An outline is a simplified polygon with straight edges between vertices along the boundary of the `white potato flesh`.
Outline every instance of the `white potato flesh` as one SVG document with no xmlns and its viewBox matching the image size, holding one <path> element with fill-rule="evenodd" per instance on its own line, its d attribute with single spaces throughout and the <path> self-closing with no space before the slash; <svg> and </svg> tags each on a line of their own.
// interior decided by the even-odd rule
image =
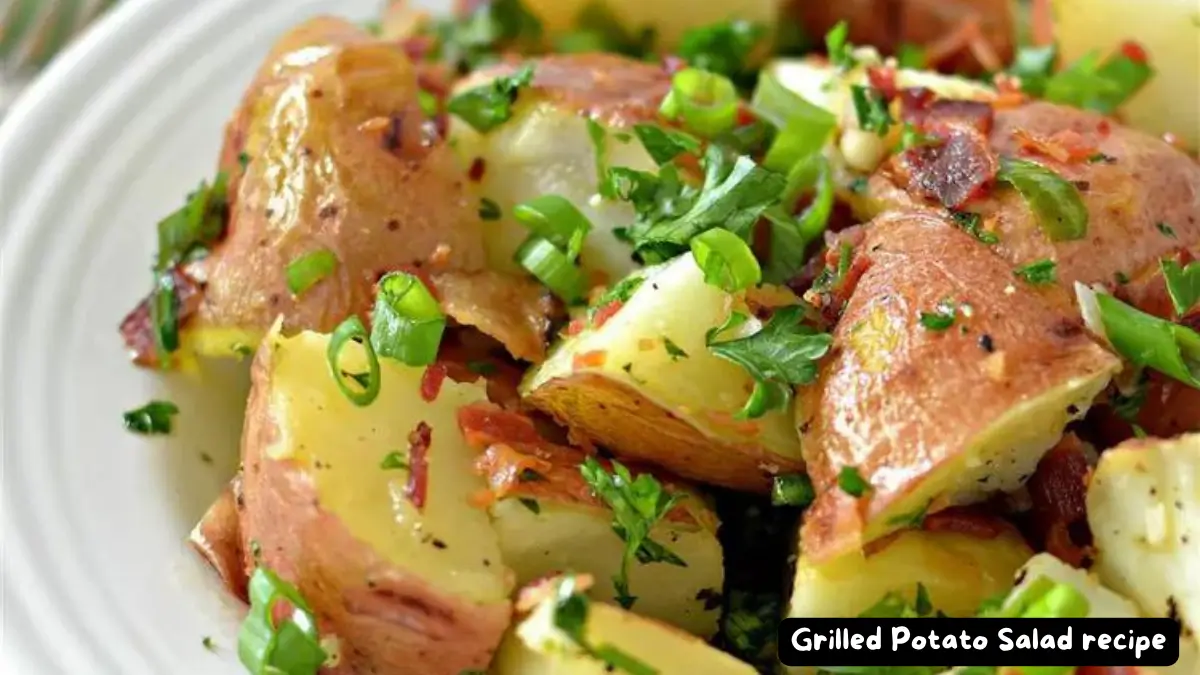
<svg viewBox="0 0 1200 675">
<path fill-rule="evenodd" d="M 665 410 L 670 411 L 708 437 L 732 440 L 742 445 L 750 440 L 772 453 L 796 460 L 802 457 L 790 410 L 775 410 L 752 422 L 738 422 L 731 417 L 741 410 L 754 386 L 753 379 L 742 367 L 711 354 L 706 345 L 706 331 L 721 326 L 743 300 L 707 283 L 690 252 L 645 271 L 645 280 L 630 299 L 599 330 L 589 328 L 559 344 L 547 360 L 528 375 L 521 389 L 527 393 L 554 379 L 584 372 L 598 374 L 633 388 Z M 604 352 L 604 362 L 598 365 L 577 364 L 575 356 L 591 352 Z M 741 327 L 741 334 L 751 334 L 761 327 L 753 318 Z M 673 356 L 667 349 L 664 337 L 687 354 L 686 358 Z"/>
<path fill-rule="evenodd" d="M 485 242 L 490 264 L 494 269 L 523 273 L 523 269 L 513 260 L 514 253 L 531 232 L 511 215 L 516 204 L 545 195 L 559 195 L 572 202 L 593 224 L 580 256 L 580 263 L 594 283 L 619 279 L 638 266 L 632 259 L 632 247 L 614 236 L 613 228 L 630 226 L 635 219 L 634 209 L 626 202 L 599 198 L 596 147 L 589 135 L 587 119 L 578 112 L 536 99 L 534 92 L 523 93 L 510 120 L 483 135 L 456 118 L 451 118 L 450 140 L 465 167 L 481 158 L 484 168 L 482 180 L 472 183 L 478 196 L 498 203 L 502 214 L 500 220 L 485 222 Z M 606 127 L 604 166 L 618 166 L 655 173 L 657 168 L 637 138 L 615 137 L 621 131 Z M 487 79 L 471 78 L 458 87 L 460 91 L 484 84 Z"/>
<path fill-rule="evenodd" d="M 1135 600 L 1146 615 L 1175 618 L 1182 623 L 1189 650 L 1181 650 L 1181 663 L 1187 655 L 1197 664 L 1195 635 L 1200 626 L 1200 434 L 1191 434 L 1172 440 L 1132 441 L 1103 453 L 1089 486 L 1087 501 L 1088 518 L 1098 553 L 1093 569 L 1105 584 Z"/>
<path fill-rule="evenodd" d="M 491 511 L 505 562 L 516 573 L 519 586 L 565 571 L 588 574 L 598 581 L 588 593 L 592 598 L 607 602 L 614 600 L 615 592 L 610 580 L 619 572 L 625 544 L 612 530 L 612 511 L 578 504 L 566 504 L 544 499 L 536 501 L 537 513 L 515 498 L 506 498 L 493 504 Z M 629 590 L 637 599 L 632 609 L 640 615 L 663 621 L 706 638 L 716 631 L 720 608 L 705 609 L 706 600 L 719 593 L 723 585 L 722 550 L 714 527 L 661 521 L 651 533 L 651 538 L 666 547 L 687 563 L 686 567 L 658 563 L 642 564 L 635 561 L 629 569 Z"/>
<path fill-rule="evenodd" d="M 957 532 L 907 530 L 899 533 L 881 549 L 866 555 L 858 551 L 815 566 L 803 555 L 798 556 L 788 613 L 788 617 L 854 617 L 872 606 L 888 593 L 898 593 L 913 603 L 918 582 L 925 586 L 934 607 L 952 616 L 972 616 L 983 600 L 1009 588 L 1014 574 L 1033 554 L 1018 533 L 1007 530 L 990 539 Z"/>
<path fill-rule="evenodd" d="M 1102 57 L 1111 53 L 1127 40 L 1135 40 L 1146 52 L 1157 75 L 1122 108 L 1123 117 L 1133 126 L 1155 134 L 1172 132 L 1194 149 L 1200 146 L 1200 5 L 1193 0 L 1146 0 L 1142 2 L 1123 0 L 1055 0 L 1055 34 L 1064 63 L 1070 63 L 1092 51 L 1098 51 Z"/>
<path fill-rule="evenodd" d="M 435 402 L 424 401 L 420 392 L 424 369 L 406 366 L 390 359 L 380 359 L 382 380 L 379 395 L 370 406 L 356 406 L 341 392 L 332 377 L 326 356 L 330 336 L 305 331 L 289 339 L 273 333 L 264 347 L 272 350 L 270 408 L 278 429 L 277 441 L 265 450 L 272 459 L 293 459 L 311 482 L 322 509 L 341 521 L 354 537 L 367 544 L 384 560 L 447 592 L 479 603 L 506 601 L 512 589 L 511 572 L 503 566 L 498 539 L 485 511 L 471 506 L 470 498 L 487 487 L 472 467 L 477 454 L 465 443 L 457 423 L 457 410 L 464 405 L 487 400 L 483 385 L 445 381 Z M 431 427 L 426 504 L 420 511 L 403 495 L 409 474 L 408 469 L 380 469 L 381 461 L 391 452 L 409 447 L 408 434 L 422 421 Z M 361 346 L 350 342 L 343 351 L 340 366 L 348 372 L 366 372 L 366 360 Z M 444 547 L 429 546 L 432 537 L 444 542 Z"/>
<path fill-rule="evenodd" d="M 1008 597 L 1009 601 L 1025 588 L 1040 578 L 1045 577 L 1056 583 L 1066 584 L 1072 587 L 1086 598 L 1089 604 L 1088 618 L 1133 618 L 1141 616 L 1137 606 L 1128 599 L 1104 586 L 1097 577 L 1085 571 L 1068 565 L 1049 553 L 1040 553 L 1029 560 L 1016 574 L 1016 582 Z"/>
<path fill-rule="evenodd" d="M 691 0 L 599 0 L 607 13 L 617 20 L 629 35 L 636 36 L 646 29 L 654 30 L 656 48 L 665 51 L 677 46 L 683 34 L 689 29 L 708 25 L 736 18 L 773 28 L 783 4 L 782 0 L 719 0 L 711 2 L 697 2 Z M 524 0 L 525 6 L 542 20 L 544 29 L 551 37 L 579 29 L 577 18 L 582 10 L 598 0 Z"/>
<path fill-rule="evenodd" d="M 594 646 L 610 646 L 643 663 L 659 675 L 753 675 L 756 671 L 753 667 L 709 645 L 700 639 L 670 626 L 606 604 L 591 603 L 584 629 L 585 639 Z M 554 605 L 552 598 L 543 601 L 503 641 L 492 667 L 492 675 L 609 675 L 615 671 L 606 663 L 583 652 L 553 622 Z"/>
</svg>

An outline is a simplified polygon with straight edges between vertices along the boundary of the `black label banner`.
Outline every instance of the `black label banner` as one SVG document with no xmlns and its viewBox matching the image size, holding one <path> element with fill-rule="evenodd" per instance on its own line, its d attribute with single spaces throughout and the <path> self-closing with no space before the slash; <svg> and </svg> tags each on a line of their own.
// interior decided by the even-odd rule
<svg viewBox="0 0 1200 675">
<path fill-rule="evenodd" d="M 850 618 L 844 619 L 784 619 L 779 628 L 778 653 L 781 663 L 791 666 L 1170 666 L 1179 658 L 1180 625 L 1169 619 L 960 619 L 945 618 L 879 619 Z"/>
</svg>

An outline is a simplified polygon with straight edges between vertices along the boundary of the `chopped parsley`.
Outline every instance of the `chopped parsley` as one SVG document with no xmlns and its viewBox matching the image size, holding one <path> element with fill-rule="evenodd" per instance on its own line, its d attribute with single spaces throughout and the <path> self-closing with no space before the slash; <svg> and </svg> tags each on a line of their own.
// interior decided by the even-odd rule
<svg viewBox="0 0 1200 675">
<path fill-rule="evenodd" d="M 434 59 L 452 64 L 461 75 L 487 63 L 497 60 L 499 52 L 507 48 L 520 47 L 536 47 L 541 40 L 543 30 L 540 20 L 524 6 L 521 0 L 492 0 L 488 2 L 475 3 L 475 10 L 466 15 L 439 22 L 433 28 L 438 47 L 430 56 Z M 525 53 L 531 49 L 520 49 Z"/>
<path fill-rule="evenodd" d="M 621 19 L 615 15 L 607 3 L 602 0 L 591 0 L 577 13 L 576 30 L 560 35 L 555 41 L 555 50 L 563 53 L 606 52 L 615 53 L 639 59 L 645 58 L 652 54 L 657 32 L 650 26 L 637 31 L 627 30 Z"/>
<path fill-rule="evenodd" d="M 1052 44 L 1043 46 L 1021 46 L 1017 51 L 1012 64 L 1009 69 L 1009 73 L 1020 78 L 1022 90 L 1032 96 L 1039 97 L 1043 95 L 1047 81 L 1052 74 L 1057 56 L 1057 46 Z"/>
<path fill-rule="evenodd" d="M 701 142 L 697 137 L 682 131 L 665 128 L 654 124 L 640 123 L 634 126 L 634 132 L 652 159 L 659 165 L 664 165 L 685 154 L 698 154 L 701 149 Z"/>
<path fill-rule="evenodd" d="M 925 70 L 927 67 L 927 52 L 922 46 L 911 43 L 901 43 L 898 48 L 896 55 L 897 64 L 900 68 L 905 69 Z"/>
<path fill-rule="evenodd" d="M 895 121 L 890 114 L 887 101 L 880 91 L 871 87 L 860 85 L 851 85 L 852 100 L 859 127 L 864 131 L 873 132 L 882 137 L 887 134 L 891 126 Z"/>
<path fill-rule="evenodd" d="M 793 385 L 811 384 L 817 377 L 819 360 L 827 354 L 832 344 L 832 337 L 827 333 L 819 332 L 806 322 L 804 309 L 798 306 L 779 308 L 762 329 L 750 336 L 722 342 L 713 342 L 714 332 L 708 335 L 708 348 L 713 354 L 743 367 L 755 382 L 752 394 L 737 416 L 743 419 L 757 419 L 771 410 L 784 409 L 791 402 Z"/>
<path fill-rule="evenodd" d="M 721 624 L 721 637 L 725 647 L 736 656 L 748 661 L 768 660 L 763 656 L 770 654 L 769 660 L 774 661 L 775 645 L 780 617 L 781 607 L 780 599 L 776 594 L 754 593 L 735 589 L 729 593 L 729 604 Z"/>
<path fill-rule="evenodd" d="M 690 66 L 734 78 L 747 71 L 747 59 L 756 46 L 767 35 L 767 29 L 763 25 L 742 20 L 731 20 L 725 22 L 689 29 L 683 34 L 677 52 Z"/>
<path fill-rule="evenodd" d="M 951 217 L 955 224 L 978 241 L 987 245 L 993 245 L 999 242 L 999 237 L 994 233 L 986 230 L 982 228 L 982 216 L 976 213 L 961 211 L 951 211 Z"/>
<path fill-rule="evenodd" d="M 245 151 L 239 153 L 238 157 L 238 161 L 240 168 L 244 171 L 248 166 L 251 160 L 250 155 Z"/>
<path fill-rule="evenodd" d="M 848 70 L 858 64 L 853 55 L 853 45 L 848 42 L 849 26 L 845 20 L 839 22 L 825 35 L 825 44 L 828 57 L 831 63 L 836 67 L 843 70 Z"/>
<path fill-rule="evenodd" d="M 499 220 L 502 216 L 502 212 L 500 206 L 493 200 L 485 197 L 480 199 L 480 203 L 478 211 L 480 218 L 486 221 L 492 221 Z"/>
<path fill-rule="evenodd" d="M 1140 371 L 1133 387 L 1127 393 L 1115 388 L 1109 398 L 1109 403 L 1115 414 L 1124 421 L 1135 424 L 1146 401 L 1149 379 L 1144 371 Z"/>
<path fill-rule="evenodd" d="M 864 479 L 858 469 L 852 466 L 844 466 L 839 472 L 837 479 L 837 483 L 840 489 L 845 493 L 853 497 L 858 498 L 862 497 L 870 488 L 870 484 Z"/>
<path fill-rule="evenodd" d="M 611 188 L 611 184 L 605 179 L 607 172 L 606 166 L 607 156 L 607 133 L 605 127 L 589 116 L 586 120 L 587 131 L 593 146 L 594 158 L 598 193 L 603 197 L 610 199 L 616 197 Z"/>
<path fill-rule="evenodd" d="M 1047 259 L 1042 259 L 1017 268 L 1013 271 L 1015 276 L 1032 285 L 1038 286 L 1054 284 L 1057 280 L 1057 270 L 1055 261 Z"/>
<path fill-rule="evenodd" d="M 657 675 L 658 671 L 646 663 L 610 644 L 593 644 L 586 638 L 586 626 L 591 601 L 582 593 L 577 591 L 575 577 L 567 576 L 558 583 L 553 601 L 554 605 L 553 620 L 554 626 L 562 632 L 581 649 L 594 658 L 601 660 L 606 664 L 606 672 L 622 672 L 628 675 Z"/>
<path fill-rule="evenodd" d="M 457 116 L 478 131 L 484 133 L 492 130 L 510 119 L 512 115 L 512 109 L 522 88 L 531 84 L 535 71 L 531 64 L 526 64 L 511 75 L 497 77 L 491 83 L 474 88 L 457 95 L 450 99 L 447 105 L 448 112 Z"/>
<path fill-rule="evenodd" d="M 628 574 L 630 564 L 635 560 L 642 564 L 659 562 L 684 567 L 687 563 L 665 547 L 650 538 L 650 532 L 680 500 L 682 496 L 668 493 L 653 475 L 642 473 L 634 480 L 628 469 L 618 462 L 612 461 L 612 472 L 607 471 L 594 457 L 589 456 L 580 467 L 581 475 L 596 494 L 613 511 L 613 530 L 626 545 L 620 570 L 612 579 L 619 604 L 628 610 L 638 598 L 630 594 Z"/>
<path fill-rule="evenodd" d="M 1155 224 L 1156 229 L 1163 235 L 1173 239 L 1178 239 L 1177 234 L 1173 228 L 1165 222 L 1160 221 Z"/>
<path fill-rule="evenodd" d="M 1095 111 L 1105 114 L 1111 114 L 1145 85 L 1153 76 L 1154 70 L 1145 60 L 1140 46 L 1126 42 L 1120 49 L 1101 62 L 1098 52 L 1088 53 L 1067 67 L 1045 80 L 1043 96 L 1046 100 Z"/>
<path fill-rule="evenodd" d="M 497 373 L 497 366 L 493 363 L 489 361 L 475 360 L 470 361 L 467 361 L 466 366 L 469 371 L 475 374 L 483 376 L 488 376 Z"/>
<path fill-rule="evenodd" d="M 957 306 L 954 302 L 948 299 L 944 299 L 930 312 L 922 311 L 919 316 L 919 320 L 922 326 L 928 330 L 938 332 L 945 331 L 954 325 L 956 317 Z"/>
<path fill-rule="evenodd" d="M 407 460 L 403 454 L 398 451 L 390 451 L 383 459 L 380 464 L 380 468 L 386 470 L 404 469 L 406 470 L 410 468 Z"/>
<path fill-rule="evenodd" d="M 518 501 L 523 506 L 535 515 L 540 514 L 540 503 L 534 499 L 521 497 Z"/>
<path fill-rule="evenodd" d="M 125 429 L 133 432 L 146 435 L 165 435 L 170 433 L 172 429 L 172 417 L 180 412 L 178 407 L 171 402 L 155 400 L 148 403 L 142 407 L 124 413 L 123 417 Z"/>
<path fill-rule="evenodd" d="M 773 505 L 780 506 L 807 507 L 815 498 L 815 491 L 811 480 L 807 474 L 803 473 L 776 475 L 773 480 L 771 499 Z"/>
<path fill-rule="evenodd" d="M 930 504 L 926 503 L 908 513 L 902 513 L 892 517 L 887 520 L 887 525 L 905 528 L 918 528 L 922 526 Z"/>
<path fill-rule="evenodd" d="M 940 145 L 943 141 L 939 138 L 935 136 L 925 134 L 912 124 L 906 121 L 903 125 L 898 151 L 904 151 L 918 147 Z"/>
<path fill-rule="evenodd" d="M 1191 262 L 1184 267 L 1174 260 L 1162 259 L 1160 265 L 1167 289 L 1177 316 L 1182 317 L 1200 302 L 1200 261 Z"/>
<path fill-rule="evenodd" d="M 663 336 L 662 340 L 666 351 L 670 357 L 672 361 L 676 361 L 682 358 L 688 358 L 687 352 L 680 347 L 666 336 Z"/>
</svg>

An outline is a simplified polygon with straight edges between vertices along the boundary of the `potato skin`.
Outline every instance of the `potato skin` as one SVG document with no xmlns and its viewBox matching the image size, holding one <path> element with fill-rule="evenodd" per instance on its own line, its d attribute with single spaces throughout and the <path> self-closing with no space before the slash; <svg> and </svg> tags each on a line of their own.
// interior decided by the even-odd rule
<svg viewBox="0 0 1200 675">
<path fill-rule="evenodd" d="M 328 675 L 355 675 L 384 672 L 400 675 L 458 675 L 462 670 L 485 669 L 510 619 L 509 603 L 476 604 L 446 592 L 382 559 L 370 545 L 352 535 L 345 522 L 321 506 L 311 478 L 295 459 L 274 459 L 269 451 L 281 437 L 272 406 L 272 360 L 276 347 L 269 339 L 259 351 L 252 366 L 252 385 L 246 413 L 242 445 L 244 498 L 241 529 L 248 571 L 260 563 L 294 584 L 314 609 L 321 635 L 335 635 L 339 640 L 340 662 L 322 669 Z M 258 561 L 251 553 L 260 551 Z"/>
<path fill-rule="evenodd" d="M 806 517 L 802 538 L 805 553 L 817 562 L 887 531 L 891 517 L 926 506 L 935 511 L 953 501 L 970 500 L 989 490 L 1015 487 L 1042 454 L 1055 443 L 1067 418 L 1079 415 L 1118 368 L 1118 361 L 1091 341 L 1063 304 L 1014 279 L 1011 268 L 977 241 L 938 216 L 927 212 L 897 212 L 875 219 L 856 255 L 869 256 L 870 265 L 858 282 L 834 335 L 834 352 L 823 363 L 817 384 L 801 390 L 796 412 L 805 458 L 819 496 Z M 971 463 L 974 446 L 991 438 L 986 433 L 1009 412 L 1066 386 L 1077 390 L 1062 406 L 1075 405 L 1073 413 L 1055 408 L 1044 429 L 1023 429 L 1028 447 L 1020 451 L 1006 444 L 992 466 Z M 970 318 L 958 312 L 954 326 L 940 332 L 923 327 L 918 318 L 946 298 L 972 306 Z M 838 473 L 845 467 L 855 467 L 873 489 L 857 500 L 838 488 Z"/>
<path fill-rule="evenodd" d="M 241 477 L 239 473 L 228 485 L 204 514 L 189 536 L 189 544 L 214 570 L 228 591 L 240 600 L 247 601 L 248 580 L 240 527 Z"/>
<path fill-rule="evenodd" d="M 550 325 L 549 315 L 555 311 L 556 303 L 544 286 L 529 277 L 518 277 L 490 270 L 475 272 L 450 271 L 435 273 L 431 278 L 443 310 L 459 324 L 472 326 L 502 343 L 513 357 L 536 363 L 545 358 L 546 335 Z"/>
<path fill-rule="evenodd" d="M 244 173 L 237 171 L 233 185 L 236 189 L 227 236 L 199 266 L 198 276 L 208 281 L 203 300 L 190 328 L 195 331 L 238 329 L 262 335 L 278 314 L 283 316 L 285 333 L 305 329 L 329 331 L 349 315 L 369 312 L 375 280 L 385 271 L 426 263 L 441 246 L 440 260 L 447 269 L 478 270 L 484 265 L 482 234 L 476 206 L 462 191 L 463 177 L 447 147 L 429 141 L 417 100 L 415 67 L 396 46 L 377 41 L 353 24 L 334 18 L 316 18 L 298 27 L 275 47 L 230 123 L 222 156 L 226 168 L 244 151 L 250 159 Z M 325 247 L 338 257 L 337 270 L 295 299 L 288 290 L 285 275 L 288 264 L 297 257 Z"/>
</svg>

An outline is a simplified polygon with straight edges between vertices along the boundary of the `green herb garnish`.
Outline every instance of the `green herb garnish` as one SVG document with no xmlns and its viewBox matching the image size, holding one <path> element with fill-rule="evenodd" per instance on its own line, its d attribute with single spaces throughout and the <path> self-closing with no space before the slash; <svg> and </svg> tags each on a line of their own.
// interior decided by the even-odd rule
<svg viewBox="0 0 1200 675">
<path fill-rule="evenodd" d="M 294 259 L 288 264 L 285 274 L 288 288 L 293 296 L 298 297 L 310 288 L 334 272 L 338 264 L 338 260 L 335 254 L 329 249 L 323 248 L 303 254 Z"/>
<path fill-rule="evenodd" d="M 1051 241 L 1064 241 L 1081 239 L 1087 235 L 1089 215 L 1076 186 L 1044 166 L 1027 160 L 1012 158 L 1001 158 L 996 180 L 1011 185 L 1021 194 L 1037 218 L 1042 229 Z"/>
<path fill-rule="evenodd" d="M 520 90 L 532 82 L 534 74 L 533 66 L 527 64 L 511 75 L 498 77 L 490 83 L 459 94 L 450 99 L 447 105 L 447 111 L 457 116 L 480 132 L 485 133 L 511 119 L 513 106 L 517 100 Z"/>
<path fill-rule="evenodd" d="M 141 407 L 127 412 L 123 414 L 124 425 L 127 430 L 146 435 L 165 435 L 170 433 L 172 429 L 172 417 L 180 412 L 178 407 L 169 401 L 152 401 Z"/>
<path fill-rule="evenodd" d="M 1014 275 L 1028 283 L 1037 286 L 1054 284 L 1057 280 L 1057 269 L 1055 261 L 1047 259 L 1042 259 L 1014 269 Z"/>
<path fill-rule="evenodd" d="M 862 497 L 870 488 L 870 484 L 863 478 L 858 469 L 852 466 L 844 466 L 839 472 L 837 479 L 837 483 L 840 489 L 845 493 L 853 497 L 858 498 Z"/>
</svg>

